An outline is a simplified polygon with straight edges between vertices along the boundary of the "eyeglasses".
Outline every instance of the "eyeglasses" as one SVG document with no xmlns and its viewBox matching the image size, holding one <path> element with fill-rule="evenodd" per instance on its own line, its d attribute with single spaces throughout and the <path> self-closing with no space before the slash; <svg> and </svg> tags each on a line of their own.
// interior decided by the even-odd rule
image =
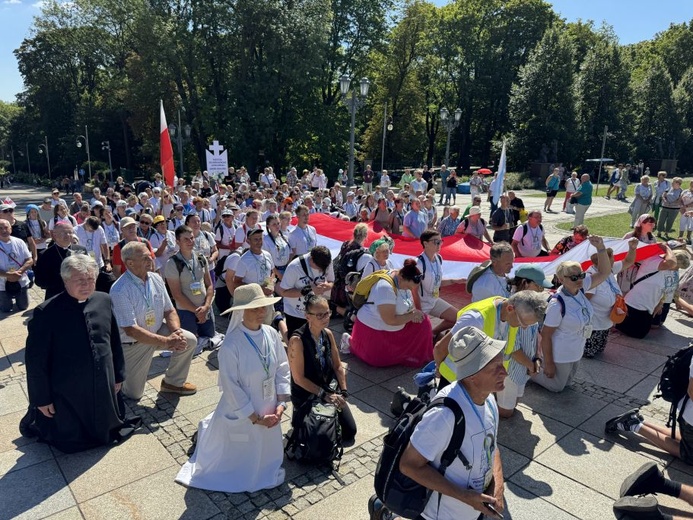
<svg viewBox="0 0 693 520">
<path fill-rule="evenodd" d="M 151 225 L 151 223 L 146 221 L 140 221 L 141 226 L 142 225 L 146 225 L 147 226 Z"/>
<path fill-rule="evenodd" d="M 325 312 L 323 313 L 307 313 L 307 314 L 314 316 L 319 320 L 323 320 L 329 317 L 332 314 L 329 312 Z"/>
<path fill-rule="evenodd" d="M 430 242 L 437 246 L 442 244 L 444 242 L 440 239 L 433 239 L 428 241 Z"/>
<path fill-rule="evenodd" d="M 585 272 L 581 272 L 580 274 L 575 275 L 571 275 L 567 276 L 567 278 L 574 282 L 576 282 L 580 280 L 582 280 L 586 277 L 586 273 Z"/>
</svg>

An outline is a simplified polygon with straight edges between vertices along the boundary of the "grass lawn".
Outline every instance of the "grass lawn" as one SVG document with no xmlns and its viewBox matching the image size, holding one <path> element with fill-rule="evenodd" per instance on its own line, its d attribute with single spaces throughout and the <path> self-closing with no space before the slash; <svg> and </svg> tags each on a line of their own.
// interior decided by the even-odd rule
<svg viewBox="0 0 693 520">
<path fill-rule="evenodd" d="M 626 212 L 590 218 L 586 217 L 584 223 L 588 228 L 590 233 L 602 236 L 619 238 L 626 234 L 630 229 L 631 215 Z M 557 225 L 558 229 L 569 230 L 573 227 L 571 222 L 565 222 Z M 678 222 L 679 218 L 678 215 L 673 227 L 672 237 L 678 236 Z"/>
</svg>

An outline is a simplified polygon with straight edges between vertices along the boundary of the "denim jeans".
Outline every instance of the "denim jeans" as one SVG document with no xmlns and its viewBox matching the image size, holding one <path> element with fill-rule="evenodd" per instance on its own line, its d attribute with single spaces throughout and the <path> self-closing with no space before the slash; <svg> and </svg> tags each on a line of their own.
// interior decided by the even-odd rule
<svg viewBox="0 0 693 520">
<path fill-rule="evenodd" d="M 5 312 L 11 312 L 13 308 L 13 299 L 16 300 L 16 303 L 18 310 L 22 311 L 27 309 L 29 304 L 28 299 L 28 289 L 25 287 L 20 289 L 20 291 L 16 296 L 11 296 L 5 291 L 0 291 L 0 311 Z"/>
</svg>

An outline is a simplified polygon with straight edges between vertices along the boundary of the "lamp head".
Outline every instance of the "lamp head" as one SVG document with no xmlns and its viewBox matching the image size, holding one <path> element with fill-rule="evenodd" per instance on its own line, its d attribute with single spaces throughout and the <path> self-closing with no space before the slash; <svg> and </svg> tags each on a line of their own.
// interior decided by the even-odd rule
<svg viewBox="0 0 693 520">
<path fill-rule="evenodd" d="M 445 121 L 448 119 L 449 115 L 449 114 L 448 110 L 444 107 L 440 109 L 440 115 L 441 121 Z"/>
<path fill-rule="evenodd" d="M 76 142 L 76 146 L 79 148 L 83 147 L 82 146 L 82 144 L 80 140 L 77 140 Z"/>
<path fill-rule="evenodd" d="M 363 98 L 367 97 L 369 89 L 370 83 L 370 82 L 366 77 L 360 79 L 360 93 Z"/>
<path fill-rule="evenodd" d="M 343 96 L 345 96 L 348 92 L 350 87 L 351 79 L 348 75 L 344 74 L 340 77 L 340 91 Z"/>
<path fill-rule="evenodd" d="M 461 118 L 462 112 L 463 111 L 459 108 L 456 108 L 454 112 L 454 116 L 455 122 L 459 122 Z"/>
</svg>

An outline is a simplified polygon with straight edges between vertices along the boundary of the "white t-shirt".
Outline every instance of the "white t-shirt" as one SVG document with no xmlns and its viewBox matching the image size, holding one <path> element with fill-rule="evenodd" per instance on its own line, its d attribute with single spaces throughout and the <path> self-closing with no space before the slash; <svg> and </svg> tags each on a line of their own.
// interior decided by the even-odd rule
<svg viewBox="0 0 693 520">
<path fill-rule="evenodd" d="M 472 302 L 475 302 L 483 300 L 493 296 L 498 296 L 506 298 L 509 297 L 510 293 L 508 286 L 508 279 L 505 275 L 501 276 L 496 275 L 492 270 L 492 268 L 488 268 L 475 282 L 472 291 Z"/>
<path fill-rule="evenodd" d="M 150 244 L 155 252 L 159 249 L 164 240 L 168 243 L 163 254 L 155 259 L 156 270 L 163 270 L 168 261 L 178 250 L 175 238 L 175 233 L 172 231 L 166 231 L 165 236 L 155 231 L 150 238 Z"/>
<path fill-rule="evenodd" d="M 249 230 L 259 228 L 259 225 L 252 227 L 244 223 L 238 226 L 236 230 L 235 237 L 235 242 L 238 247 L 248 248 L 250 246 L 247 242 L 247 234 Z"/>
<path fill-rule="evenodd" d="M 9 242 L 4 242 L 0 241 L 0 248 L 4 252 L 0 252 L 0 270 L 7 271 L 14 271 L 20 269 L 26 260 L 32 256 L 25 242 L 15 237 L 9 237 Z M 25 272 L 19 281 L 21 287 L 27 287 L 30 282 L 28 276 Z M 0 277 L 0 291 L 5 291 L 6 276 Z"/>
<path fill-rule="evenodd" d="M 305 229 L 303 229 L 297 226 L 290 234 L 288 239 L 289 245 L 297 256 L 308 253 L 311 249 L 317 245 L 317 232 L 313 226 L 307 225 Z"/>
<path fill-rule="evenodd" d="M 99 226 L 94 232 L 87 231 L 84 226 L 84 224 L 75 227 L 75 232 L 80 244 L 87 249 L 87 253 L 95 260 L 100 270 L 104 265 L 101 249 L 101 244 L 107 244 L 105 233 L 103 229 Z"/>
<path fill-rule="evenodd" d="M 585 292 L 593 295 L 590 301 L 593 307 L 594 312 L 591 323 L 594 331 L 606 330 L 610 329 L 613 324 L 610 318 L 611 310 L 615 302 L 617 293 L 621 293 L 615 276 L 622 270 L 623 263 L 621 261 L 613 263 L 612 274 L 601 284 Z M 593 265 L 588 271 L 592 276 L 597 272 L 596 268 Z"/>
<path fill-rule="evenodd" d="M 522 257 L 537 257 L 541 251 L 542 240 L 544 233 L 540 226 L 533 228 L 528 224 L 524 224 L 517 227 L 513 235 L 512 240 L 518 242 L 518 249 Z M 527 226 L 527 233 L 523 236 L 525 226 Z"/>
<path fill-rule="evenodd" d="M 378 306 L 388 304 L 395 305 L 395 311 L 396 315 L 402 315 L 412 311 L 414 307 L 413 297 L 410 290 L 400 290 L 394 291 L 392 285 L 386 280 L 379 280 L 372 287 L 366 304 L 358 310 L 357 316 L 358 320 L 369 327 L 377 330 L 392 331 L 397 331 L 402 329 L 405 325 L 389 325 L 384 322 L 378 309 Z"/>
<path fill-rule="evenodd" d="M 272 271 L 274 267 L 272 256 L 268 252 L 263 250 L 258 256 L 248 250 L 240 258 L 235 270 L 235 277 L 242 278 L 244 283 L 256 283 L 262 286 L 270 286 L 272 278 Z"/>
<path fill-rule="evenodd" d="M 561 317 L 561 306 L 558 298 L 552 298 L 548 305 L 545 318 L 544 325 L 550 327 L 557 327 L 552 336 L 553 352 L 554 363 L 572 363 L 580 360 L 583 356 L 586 337 L 591 336 L 590 325 L 594 312 L 591 304 L 583 292 L 579 290 L 576 295 L 569 295 L 560 288 L 557 294 L 561 294 L 565 307 L 565 315 Z M 583 288 L 591 288 L 592 277 L 589 273 L 584 280 Z"/>
<path fill-rule="evenodd" d="M 482 493 L 490 483 L 497 446 L 498 410 L 493 396 L 488 397 L 484 405 L 479 406 L 471 400 L 463 387 L 457 381 L 439 391 L 436 397 L 450 397 L 458 403 L 465 417 L 465 433 L 461 448 L 462 453 L 470 464 L 471 469 L 467 469 L 458 456 L 447 469 L 444 477 L 463 489 L 471 489 Z M 440 460 L 451 439 L 455 422 L 454 413 L 446 407 L 442 406 L 427 411 L 413 433 L 410 441 L 413 447 L 437 469 L 440 465 Z M 427 520 L 476 520 L 480 514 L 470 506 L 449 496 L 443 495 L 440 500 L 440 509 L 438 509 L 439 496 L 437 492 L 433 492 L 422 514 Z"/>
<path fill-rule="evenodd" d="M 309 255 L 304 255 L 307 272 L 307 275 L 301 264 L 300 257 L 294 259 L 289 263 L 280 283 L 281 289 L 300 289 L 321 283 L 334 281 L 334 271 L 331 262 L 325 273 L 312 269 L 310 262 Z M 284 306 L 285 314 L 295 317 L 305 319 L 304 297 L 293 298 L 289 297 L 284 297 Z"/>
<path fill-rule="evenodd" d="M 423 290 L 423 296 L 419 291 L 422 311 L 426 313 L 430 312 L 434 307 L 439 297 L 439 292 L 442 281 L 442 262 L 440 257 L 436 254 L 432 263 L 425 254 L 417 256 L 417 267 L 421 273 L 425 273 L 420 286 Z"/>
<path fill-rule="evenodd" d="M 291 253 L 291 249 L 287 241 L 282 234 L 273 239 L 268 232 L 263 239 L 263 249 L 270 253 L 275 266 L 282 267 L 288 264 Z"/>
<path fill-rule="evenodd" d="M 628 305 L 639 310 L 647 310 L 651 315 L 661 299 L 668 284 L 675 283 L 673 271 L 659 271 L 658 273 L 643 280 L 638 283 L 625 295 L 625 300 Z M 644 276 L 658 271 L 662 259 L 657 255 L 644 259 L 638 270 L 634 281 L 640 279 Z"/>
<path fill-rule="evenodd" d="M 421 180 L 415 180 L 410 183 L 411 186 L 414 191 L 415 192 L 420 191 L 424 194 L 427 190 L 427 183 L 428 182 L 423 179 L 419 179 Z"/>
<path fill-rule="evenodd" d="M 215 234 L 215 240 L 220 243 L 224 246 L 228 246 L 232 243 L 235 238 L 236 229 L 232 224 L 230 227 L 226 226 L 222 223 L 216 227 Z M 229 255 L 231 251 L 227 249 L 223 249 L 219 248 L 219 259 L 223 258 Z"/>
</svg>

